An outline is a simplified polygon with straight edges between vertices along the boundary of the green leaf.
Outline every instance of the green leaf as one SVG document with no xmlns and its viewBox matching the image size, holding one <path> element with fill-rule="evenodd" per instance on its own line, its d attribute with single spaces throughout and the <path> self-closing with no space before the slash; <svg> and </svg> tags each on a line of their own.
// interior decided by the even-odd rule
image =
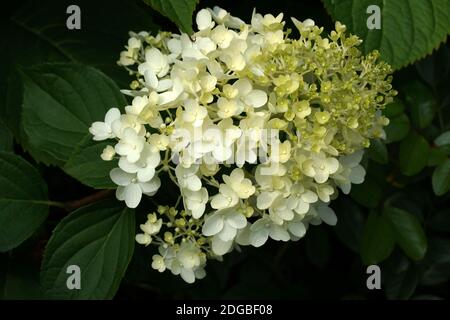
<svg viewBox="0 0 450 320">
<path fill-rule="evenodd" d="M 47 187 L 44 180 L 40 176 L 36 169 L 20 157 L 10 153 L 4 152 L 0 152 L 0 252 L 7 251 L 16 247 L 33 234 L 44 221 L 48 215 L 47 192 Z"/>
<path fill-rule="evenodd" d="M 381 187 L 376 183 L 372 177 L 369 177 L 361 184 L 352 185 L 350 196 L 358 203 L 363 206 L 369 208 L 376 208 L 380 202 L 383 194 Z"/>
<path fill-rule="evenodd" d="M 405 99 L 410 111 L 412 123 L 419 128 L 424 128 L 428 126 L 432 123 L 435 113 L 436 103 L 433 95 L 431 91 L 428 87 L 417 81 L 409 84 L 402 90 L 405 94 Z"/>
<path fill-rule="evenodd" d="M 184 32 L 189 34 L 193 34 L 192 23 L 193 13 L 197 4 L 198 0 L 144 0 L 145 3 L 162 14 L 167 17 L 172 21 Z"/>
<path fill-rule="evenodd" d="M 429 147 L 427 142 L 424 137 L 412 131 L 400 144 L 399 159 L 400 168 L 402 173 L 408 176 L 414 175 L 418 173 L 427 165 L 429 152 Z"/>
<path fill-rule="evenodd" d="M 411 259 L 416 260 L 421 260 L 425 255 L 427 248 L 427 239 L 421 225 L 415 216 L 408 212 L 394 207 L 386 207 L 382 214 L 391 221 L 395 231 L 396 242 Z"/>
<path fill-rule="evenodd" d="M 430 148 L 430 151 L 427 166 L 434 167 L 432 166 L 436 166 L 444 162 L 448 157 L 446 153 L 440 148 Z"/>
<path fill-rule="evenodd" d="M 439 196 L 446 194 L 450 189 L 450 159 L 447 159 L 446 161 L 442 163 L 438 166 L 435 169 L 432 176 L 432 185 L 434 193 Z"/>
<path fill-rule="evenodd" d="M 390 143 L 399 141 L 403 139 L 408 133 L 410 128 L 410 124 L 409 119 L 406 114 L 403 113 L 398 116 L 393 117 L 395 118 L 390 119 L 389 125 L 385 128 L 386 136 L 386 143 Z"/>
<path fill-rule="evenodd" d="M 135 220 L 133 211 L 124 207 L 116 201 L 108 201 L 91 205 L 77 210 L 62 220 L 55 229 L 45 251 L 41 272 L 41 283 L 47 296 L 56 299 L 109 299 L 113 298 L 119 286 L 133 253 L 134 245 Z M 65 284 L 69 276 L 66 272 L 69 265 L 78 265 L 81 271 L 81 290 L 69 290 Z"/>
<path fill-rule="evenodd" d="M 385 291 L 386 297 L 390 300 L 402 300 L 409 299 L 415 292 L 417 286 L 419 282 L 419 275 L 418 268 L 405 258 L 407 257 L 402 257 L 403 259 L 400 263 L 398 262 L 394 268 L 389 268 L 386 273 L 385 287 Z"/>
<path fill-rule="evenodd" d="M 394 1 L 372 0 L 324 0 L 325 6 L 335 20 L 339 20 L 348 26 L 350 31 L 363 39 L 363 51 L 367 53 L 375 49 L 379 50 L 383 59 L 397 69 L 405 66 L 428 55 L 445 40 L 450 31 L 450 2 L 446 0 L 414 0 Z M 381 29 L 369 29 L 366 24 L 370 14 L 365 13 L 370 5 L 378 5 L 380 9 Z"/>
<path fill-rule="evenodd" d="M 386 146 L 384 142 L 379 139 L 375 139 L 371 141 L 371 144 L 368 150 L 368 153 L 371 159 L 376 162 L 380 164 L 386 164 L 388 161 L 388 154 Z"/>
<path fill-rule="evenodd" d="M 383 110 L 383 115 L 391 119 L 402 114 L 404 111 L 405 107 L 402 101 L 397 98 L 393 101 L 393 102 L 387 105 L 386 106 Z"/>
<path fill-rule="evenodd" d="M 429 244 L 429 248 L 425 257 L 422 264 L 424 270 L 422 275 L 421 284 L 426 285 L 436 285 L 447 281 L 450 277 L 450 243 L 448 239 L 442 238 L 431 238 Z"/>
<path fill-rule="evenodd" d="M 0 121 L 0 151 L 13 151 L 13 138 L 12 134 L 8 128 Z"/>
<path fill-rule="evenodd" d="M 371 212 L 366 222 L 361 240 L 360 254 L 365 265 L 377 264 L 389 257 L 394 248 L 395 240 L 392 226 L 388 220 L 384 216 Z"/>
<path fill-rule="evenodd" d="M 117 61 L 121 51 L 127 43 L 130 30 L 139 31 L 144 30 L 153 32 L 159 29 L 152 20 L 152 10 L 143 10 L 144 6 L 140 0 L 123 1 L 119 0 L 77 0 L 76 4 L 81 7 L 81 30 L 67 30 L 66 21 L 69 15 L 65 13 L 68 6 L 75 3 L 71 0 L 44 0 L 40 1 L 21 1 L 20 5 L 15 5 L 18 9 L 11 18 L 0 30 L 0 74 L 4 75 L 0 80 L 0 116 L 20 143 L 19 128 L 22 100 L 21 80 L 17 68 L 24 68 L 45 62 L 81 62 L 99 69 L 113 79 L 122 88 L 126 88 L 131 80 L 127 71 L 117 65 Z M 110 23 L 113 21 L 120 21 L 120 23 Z"/>
<path fill-rule="evenodd" d="M 117 66 L 116 62 L 128 39 L 130 29 L 137 32 L 142 30 L 155 31 L 159 29 L 152 20 L 152 12 L 143 9 L 142 3 L 138 0 L 123 1 L 119 0 L 77 0 L 75 4 L 81 8 L 81 30 L 67 30 L 66 21 L 69 16 L 66 12 L 68 6 L 75 3 L 71 0 L 43 0 L 38 2 L 34 1 L 28 1 L 24 3 L 11 19 L 10 28 L 7 32 L 12 35 L 8 41 L 8 48 L 13 59 L 21 66 L 29 66 L 33 64 L 45 62 L 79 62 L 88 64 L 99 69 L 115 80 L 122 79 L 121 84 L 126 85 L 129 81 L 129 74 L 122 68 Z M 112 23 L 112 21 L 120 21 L 120 23 Z"/>
<path fill-rule="evenodd" d="M 3 88 L 4 94 L 4 100 L 0 105 L 0 117 L 4 124 L 10 131 L 19 143 L 21 142 L 20 129 L 20 116 L 22 105 L 23 87 L 21 78 L 19 73 L 17 69 L 10 66 L 8 67 L 12 70 L 8 77 L 5 79 L 6 83 Z"/>
<path fill-rule="evenodd" d="M 102 160 L 100 156 L 103 150 L 109 143 L 107 142 L 94 142 L 90 136 L 83 140 L 63 167 L 64 171 L 84 184 L 94 188 L 100 189 L 115 188 L 116 186 L 109 177 L 109 174 L 112 169 L 117 166 L 117 160 L 107 161 Z"/>
<path fill-rule="evenodd" d="M 346 198 L 346 199 L 340 201 L 339 205 L 337 208 L 336 213 L 338 217 L 338 220 L 336 225 L 333 229 L 340 240 L 352 250 L 357 253 L 359 253 L 361 237 L 364 226 L 364 216 L 362 212 L 358 206 L 353 203 L 350 199 Z"/>
<path fill-rule="evenodd" d="M 438 136 L 434 141 L 434 144 L 439 147 L 439 149 L 443 151 L 448 155 L 450 155 L 450 131 L 446 131 Z"/>
<path fill-rule="evenodd" d="M 450 49 L 446 46 L 441 46 L 440 49 L 435 52 L 431 55 L 426 58 L 421 60 L 416 63 L 416 68 L 423 80 L 427 82 L 429 85 L 434 86 L 438 85 L 442 81 L 443 81 L 450 71 Z"/>
<path fill-rule="evenodd" d="M 88 130 L 89 126 L 95 121 L 103 121 L 106 113 L 111 107 L 121 107 L 127 103 L 116 85 L 102 73 L 96 69 L 78 64 L 59 64 L 44 64 L 23 71 L 24 83 L 24 94 L 21 126 L 26 138 L 26 147 L 35 159 L 51 164 L 62 166 L 67 162 L 74 151 L 91 136 Z"/>
</svg>

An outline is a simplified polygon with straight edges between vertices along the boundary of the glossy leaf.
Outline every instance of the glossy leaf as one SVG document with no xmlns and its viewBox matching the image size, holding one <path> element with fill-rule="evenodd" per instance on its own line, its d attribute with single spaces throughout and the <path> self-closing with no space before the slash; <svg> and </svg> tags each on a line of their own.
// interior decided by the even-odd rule
<svg viewBox="0 0 450 320">
<path fill-rule="evenodd" d="M 114 201 L 96 203 L 77 210 L 62 220 L 55 229 L 46 249 L 41 272 L 41 283 L 48 297 L 56 299 L 110 299 L 114 297 L 131 258 L 133 253 L 134 243 L 135 220 L 133 211 Z M 81 272 L 80 290 L 69 290 L 66 283 L 68 278 L 67 266 L 75 265 L 79 267 Z"/>
<path fill-rule="evenodd" d="M 170 19 L 172 21 L 184 32 L 190 34 L 193 32 L 192 27 L 193 13 L 196 6 L 198 0 L 144 0 L 145 3 L 151 6 L 151 7 Z"/>
<path fill-rule="evenodd" d="M 363 234 L 361 240 L 361 250 L 360 252 L 362 260 L 366 265 L 378 264 L 387 258 L 392 252 L 394 248 L 395 240 L 391 223 L 383 216 L 372 212 L 369 216 L 364 227 Z"/>
<path fill-rule="evenodd" d="M 414 175 L 418 173 L 427 165 L 429 152 L 429 147 L 427 141 L 420 135 L 412 131 L 400 145 L 399 158 L 400 168 L 403 174 L 410 176 Z"/>
<path fill-rule="evenodd" d="M 356 34 L 364 39 L 363 48 L 366 53 L 376 49 L 380 50 L 382 58 L 388 62 L 395 68 L 401 68 L 429 54 L 445 40 L 450 30 L 450 16 L 446 13 L 450 12 L 450 3 L 446 0 L 416 0 L 394 1 L 370 0 L 324 0 L 325 6 L 334 19 L 340 21 L 348 26 L 351 32 Z M 380 29 L 369 29 L 367 23 L 370 16 L 376 14 L 372 11 L 367 12 L 369 6 L 377 5 L 380 10 L 379 15 L 381 21 Z"/>
<path fill-rule="evenodd" d="M 48 214 L 47 193 L 47 187 L 45 182 L 41 177 L 36 169 L 20 157 L 10 153 L 4 152 L 0 152 L 0 252 L 7 251 L 14 248 L 19 245 L 33 234 L 45 220 Z"/>
<path fill-rule="evenodd" d="M 427 248 L 427 240 L 423 228 L 415 216 L 408 212 L 394 207 L 388 207 L 384 209 L 383 215 L 390 220 L 395 231 L 395 238 L 397 243 L 410 258 L 414 260 L 421 260 L 425 255 Z"/>
<path fill-rule="evenodd" d="M 438 166 L 435 169 L 432 176 L 432 184 L 433 190 L 436 195 L 443 195 L 447 193 L 450 189 L 450 159 L 447 159 L 446 161 L 442 163 Z"/>
</svg>

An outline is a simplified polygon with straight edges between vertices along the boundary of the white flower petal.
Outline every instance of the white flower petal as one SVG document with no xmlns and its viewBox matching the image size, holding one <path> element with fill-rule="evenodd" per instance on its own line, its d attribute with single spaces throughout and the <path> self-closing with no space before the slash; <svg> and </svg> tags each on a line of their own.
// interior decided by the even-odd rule
<svg viewBox="0 0 450 320">
<path fill-rule="evenodd" d="M 135 239 L 138 243 L 143 245 L 147 245 L 151 243 L 152 239 L 148 234 L 136 234 Z"/>
<path fill-rule="evenodd" d="M 220 213 L 216 213 L 206 218 L 202 228 L 202 233 L 206 236 L 210 236 L 214 235 L 218 233 L 223 229 L 224 223 L 222 215 Z"/>
<path fill-rule="evenodd" d="M 142 183 L 142 182 L 139 184 L 141 188 L 143 193 L 150 196 L 154 195 L 157 192 L 161 185 L 161 180 L 158 178 L 160 177 L 155 176 L 153 179 L 148 182 Z"/>
<path fill-rule="evenodd" d="M 207 9 L 203 9 L 199 11 L 196 16 L 196 22 L 197 26 L 200 31 L 208 28 L 211 26 L 212 20 L 211 14 Z"/>
<path fill-rule="evenodd" d="M 328 224 L 333 226 L 336 225 L 337 221 L 337 217 L 335 213 L 329 206 L 325 205 L 321 205 L 317 207 L 317 211 L 321 220 Z"/>
<path fill-rule="evenodd" d="M 247 225 L 247 221 L 244 215 L 236 211 L 231 211 L 224 216 L 226 223 L 233 227 L 237 229 L 241 229 L 245 227 Z"/>
<path fill-rule="evenodd" d="M 341 182 L 340 181 L 339 186 L 344 194 L 349 194 L 351 190 L 351 183 L 347 182 Z"/>
<path fill-rule="evenodd" d="M 354 184 L 360 184 L 364 182 L 365 174 L 366 174 L 365 170 L 361 165 L 357 165 L 351 169 L 351 172 L 349 176 L 349 180 Z"/>
<path fill-rule="evenodd" d="M 339 161 L 341 162 L 343 166 L 348 167 L 353 167 L 360 163 L 362 159 L 364 152 L 361 150 L 359 150 L 349 155 L 342 157 L 341 157 Z"/>
<path fill-rule="evenodd" d="M 254 90 L 248 94 L 245 98 L 245 103 L 255 108 L 258 108 L 266 104 L 268 99 L 267 95 L 264 91 L 260 90 Z"/>
<path fill-rule="evenodd" d="M 269 230 L 266 228 L 264 228 L 257 231 L 251 233 L 249 237 L 250 243 L 255 247 L 259 247 L 263 245 L 267 241 L 269 234 Z"/>
<path fill-rule="evenodd" d="M 149 181 L 154 177 L 155 173 L 155 168 L 154 168 L 150 166 L 145 167 L 147 168 L 141 169 L 137 172 L 137 177 L 140 182 L 145 182 Z"/>
<path fill-rule="evenodd" d="M 290 239 L 289 233 L 281 226 L 273 224 L 272 223 L 270 230 L 270 236 L 273 240 L 280 241 L 289 241 Z"/>
<path fill-rule="evenodd" d="M 228 241 L 224 241 L 219 238 L 220 237 L 214 236 L 212 239 L 212 251 L 217 255 L 223 255 L 227 253 L 230 249 L 232 245 L 233 241 L 232 240 Z"/>
<path fill-rule="evenodd" d="M 227 223 L 224 223 L 224 227 L 223 228 L 216 236 L 220 238 L 221 240 L 225 241 L 229 241 L 234 239 L 238 231 Z"/>
<path fill-rule="evenodd" d="M 121 201 L 123 201 L 125 198 L 125 187 L 121 186 L 117 186 L 119 187 L 116 189 L 115 195 L 116 193 L 116 198 Z"/>
<path fill-rule="evenodd" d="M 339 161 L 335 158 L 327 158 L 327 161 L 326 159 L 329 174 L 335 173 L 339 168 Z"/>
<path fill-rule="evenodd" d="M 246 245 L 244 246 L 250 245 L 250 239 L 249 239 L 251 232 L 250 227 L 250 223 L 247 223 L 247 226 L 244 228 L 239 230 L 237 235 L 235 239 L 236 243 L 240 245 Z"/>
<path fill-rule="evenodd" d="M 124 198 L 126 205 L 130 208 L 136 208 L 140 202 L 142 197 L 142 192 L 141 188 L 138 184 L 132 183 L 125 187 L 124 193 Z"/>
<path fill-rule="evenodd" d="M 197 191 L 201 189 L 202 185 L 201 181 L 199 177 L 195 175 L 193 175 L 188 179 L 187 184 L 188 188 L 193 191 Z"/>
<path fill-rule="evenodd" d="M 301 199 L 306 202 L 309 203 L 315 203 L 318 199 L 318 195 L 315 193 L 309 190 L 307 190 L 301 195 Z"/>
<path fill-rule="evenodd" d="M 304 224 L 300 221 L 295 221 L 297 222 L 290 222 L 288 225 L 288 230 L 294 235 L 300 238 L 304 236 L 306 232 L 306 228 Z"/>
<path fill-rule="evenodd" d="M 261 210 L 264 210 L 269 208 L 273 203 L 279 195 L 279 193 L 278 192 L 274 192 L 264 191 L 259 194 L 257 198 L 257 208 Z"/>
<path fill-rule="evenodd" d="M 192 217 L 196 219 L 199 219 L 203 214 L 205 210 L 206 206 L 204 203 L 200 203 L 202 204 L 197 204 L 192 210 L 191 208 Z"/>
<path fill-rule="evenodd" d="M 94 134 L 93 140 L 97 141 L 101 141 L 109 138 L 111 134 L 111 129 L 109 125 L 103 122 L 94 122 L 89 129 L 89 131 L 93 136 Z"/>
<path fill-rule="evenodd" d="M 128 173 L 135 173 L 138 171 L 139 167 L 134 163 L 129 162 L 126 157 L 121 157 L 119 160 L 118 164 L 119 168 Z"/>
<path fill-rule="evenodd" d="M 182 268 L 180 274 L 183 280 L 190 284 L 195 282 L 195 275 L 193 270 L 192 269 Z"/>
<path fill-rule="evenodd" d="M 119 109 L 117 108 L 112 108 L 110 109 L 109 109 L 105 116 L 105 123 L 109 124 L 110 126 L 112 123 L 112 122 L 118 119 L 119 119 L 121 114 Z"/>
<path fill-rule="evenodd" d="M 144 73 L 144 77 L 146 85 L 151 87 L 151 88 L 155 89 L 157 88 L 159 83 L 158 79 L 156 75 L 153 71 L 152 69 L 147 69 Z"/>
<path fill-rule="evenodd" d="M 110 177 L 112 181 L 116 184 L 120 186 L 126 186 L 130 184 L 132 180 L 135 176 L 134 174 L 131 174 L 124 171 L 119 168 L 115 168 L 110 171 Z"/>
</svg>

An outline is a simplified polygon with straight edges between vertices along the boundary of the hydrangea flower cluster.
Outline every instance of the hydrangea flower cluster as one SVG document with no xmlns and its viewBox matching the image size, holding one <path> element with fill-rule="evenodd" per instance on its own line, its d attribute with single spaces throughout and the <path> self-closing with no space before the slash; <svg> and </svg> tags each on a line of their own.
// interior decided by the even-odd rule
<svg viewBox="0 0 450 320">
<path fill-rule="evenodd" d="M 142 233 L 136 234 L 136 241 L 142 245 L 157 244 L 159 253 L 153 256 L 152 267 L 161 272 L 167 269 L 190 283 L 205 276 L 206 259 L 218 259 L 234 249 L 244 245 L 261 246 L 270 238 L 277 241 L 297 240 L 303 237 L 309 225 L 336 224 L 337 218 L 328 203 L 337 196 L 339 188 L 345 195 L 350 192 L 351 184 L 363 183 L 365 171 L 359 163 L 372 138 L 383 138 L 388 120 L 380 112 L 396 93 L 391 86 L 390 66 L 377 60 L 378 52 L 363 56 L 357 47 L 361 42 L 356 36 L 345 34 L 346 27 L 338 22 L 330 35 L 322 36 L 323 30 L 310 19 L 301 22 L 292 18 L 298 36 L 290 37 L 292 30 L 286 29 L 282 13 L 277 16 L 253 13 L 250 25 L 220 8 L 200 10 L 196 17 L 197 32 L 192 35 L 161 32 L 154 36 L 146 32 L 133 33 L 118 62 L 135 78 L 124 93 L 133 98 L 123 114 L 116 108 L 109 109 L 103 122 L 94 122 L 90 129 L 95 141 L 110 139 L 114 145 L 107 146 L 100 157 L 106 161 L 118 158 L 118 166 L 109 173 L 112 181 L 118 185 L 116 196 L 131 208 L 137 207 L 143 195 L 154 196 L 162 182 L 175 185 L 179 191 L 176 204 L 159 206 L 140 226 Z"/>
</svg>

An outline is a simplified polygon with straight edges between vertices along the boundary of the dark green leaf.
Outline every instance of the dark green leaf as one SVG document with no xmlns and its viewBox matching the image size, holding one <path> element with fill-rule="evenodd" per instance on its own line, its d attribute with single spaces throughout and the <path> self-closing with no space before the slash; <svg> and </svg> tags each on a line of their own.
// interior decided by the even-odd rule
<svg viewBox="0 0 450 320">
<path fill-rule="evenodd" d="M 8 77 L 5 78 L 6 82 L 4 90 L 4 99 L 0 105 L 0 115 L 2 119 L 4 124 L 10 131 L 14 136 L 19 143 L 21 142 L 20 123 L 21 112 L 23 91 L 23 86 L 21 77 L 18 70 L 10 66 L 8 67 L 12 70 Z"/>
<path fill-rule="evenodd" d="M 392 103 L 388 104 L 383 111 L 383 115 L 391 119 L 400 115 L 404 112 L 405 107 L 402 101 L 398 99 L 395 99 Z"/>
<path fill-rule="evenodd" d="M 358 206 L 353 203 L 350 199 L 343 199 L 339 204 L 337 208 L 336 212 L 338 219 L 336 226 L 333 228 L 336 234 L 340 240 L 352 250 L 357 253 L 359 253 L 361 237 L 364 225 L 364 217 L 361 211 Z"/>
<path fill-rule="evenodd" d="M 324 0 L 325 5 L 333 18 L 346 24 L 351 31 L 364 39 L 363 48 L 366 53 L 376 49 L 380 50 L 382 58 L 396 68 L 400 68 L 417 60 L 432 52 L 436 48 L 446 39 L 450 29 L 450 16 L 446 13 L 450 12 L 450 2 L 446 0 L 416 0 L 394 1 L 370 0 Z M 381 29 L 369 29 L 366 22 L 370 15 L 366 13 L 369 5 L 378 5 L 380 9 Z"/>
<path fill-rule="evenodd" d="M 63 166 L 69 159 L 72 154 L 90 135 L 88 128 L 95 121 L 103 121 L 108 108 L 125 106 L 126 102 L 116 85 L 102 73 L 92 68 L 77 64 L 44 64 L 24 71 L 24 92 L 22 126 L 27 141 L 26 146 L 35 159 L 51 164 Z"/>
<path fill-rule="evenodd" d="M 427 253 L 424 259 L 423 264 L 424 269 L 421 281 L 421 284 L 426 285 L 434 285 L 442 283 L 448 280 L 450 276 L 450 243 L 448 239 L 440 238 L 432 238 L 429 243 L 429 248 Z"/>
<path fill-rule="evenodd" d="M 432 184 L 433 190 L 436 195 L 443 195 L 449 191 L 450 189 L 450 159 L 447 159 L 446 161 L 442 163 L 438 166 L 435 169 L 432 176 Z"/>
<path fill-rule="evenodd" d="M 40 176 L 36 169 L 20 157 L 10 153 L 4 152 L 0 152 L 0 252 L 7 251 L 17 246 L 33 234 L 36 230 L 44 221 L 48 215 L 47 192 L 47 187 L 44 180 Z"/>
<path fill-rule="evenodd" d="M 403 300 L 411 298 L 415 291 L 419 281 L 419 274 L 417 268 L 412 264 L 408 260 L 406 269 L 396 272 L 389 273 L 386 280 L 385 289 L 386 297 L 391 300 Z"/>
<path fill-rule="evenodd" d="M 430 89 L 426 86 L 419 82 L 413 82 L 406 86 L 403 90 L 405 93 L 405 99 L 411 114 L 411 118 L 412 122 L 416 127 L 420 128 L 424 128 L 430 125 L 433 120 L 435 113 L 436 103 L 433 95 Z"/>
<path fill-rule="evenodd" d="M 427 166 L 431 166 L 430 167 L 436 166 L 444 162 L 448 157 L 446 153 L 440 148 L 430 148 L 429 156 Z"/>
<path fill-rule="evenodd" d="M 48 297 L 59 299 L 110 299 L 114 297 L 131 258 L 133 253 L 135 224 L 134 212 L 113 201 L 96 204 L 81 208 L 62 220 L 55 230 L 49 242 L 45 252 L 41 273 L 41 283 Z M 69 276 L 66 272 L 69 265 L 76 265 L 80 267 L 81 273 L 81 290 L 69 290 L 65 284 Z"/>
<path fill-rule="evenodd" d="M 0 151 L 13 151 L 13 138 L 12 134 L 8 128 L 0 121 Z"/>
<path fill-rule="evenodd" d="M 163 15 L 167 17 L 172 21 L 184 32 L 190 34 L 193 32 L 192 27 L 193 13 L 197 4 L 198 0 L 144 0 L 144 2 L 159 12 Z"/>
<path fill-rule="evenodd" d="M 381 164 L 386 164 L 388 161 L 388 154 L 386 146 L 384 142 L 379 139 L 375 139 L 371 141 L 371 143 L 370 147 L 368 151 L 370 158 L 374 161 Z"/>
<path fill-rule="evenodd" d="M 450 131 L 446 131 L 438 136 L 434 141 L 434 144 L 439 147 L 439 149 L 446 153 L 448 155 L 450 155 Z"/>
<path fill-rule="evenodd" d="M 58 1 L 48 0 L 37 1 L 27 1 L 11 19 L 11 25 L 13 29 L 8 32 L 12 35 L 8 43 L 12 57 L 20 66 L 29 66 L 37 63 L 58 61 L 63 62 L 74 61 L 88 64 L 101 70 L 117 81 L 119 78 L 122 85 L 128 84 L 129 74 L 115 63 L 127 42 L 129 31 L 155 31 L 159 29 L 152 20 L 151 10 L 147 10 L 139 0 L 122 1 L 118 0 L 98 0 L 94 1 L 86 0 L 62 0 Z M 66 26 L 66 19 L 70 16 L 66 12 L 68 5 L 77 4 L 81 10 L 81 30 L 68 30 Z"/>
<path fill-rule="evenodd" d="M 364 227 L 361 243 L 360 254 L 365 265 L 377 264 L 383 261 L 391 254 L 394 248 L 394 235 L 392 226 L 388 220 L 383 216 L 372 212 L 369 216 Z"/>
<path fill-rule="evenodd" d="M 443 46 L 433 54 L 424 59 L 421 60 L 416 63 L 416 67 L 423 80 L 425 80 L 430 86 L 435 86 L 443 80 L 450 70 L 450 50 L 447 46 Z"/>
<path fill-rule="evenodd" d="M 5 18 L 6 25 L 0 29 L 1 44 L 0 57 L 0 88 L 0 115 L 19 143 L 19 125 L 22 101 L 21 79 L 16 67 L 24 68 L 45 62 L 67 62 L 74 61 L 84 63 L 97 68 L 104 72 L 123 88 L 128 86 L 130 79 L 128 72 L 117 65 L 116 61 L 127 42 L 130 30 L 137 31 L 155 31 L 159 29 L 152 20 L 152 10 L 147 10 L 140 0 L 123 1 L 119 0 L 79 0 L 75 1 L 67 0 L 54 1 L 50 0 L 40 1 L 21 1 L 19 8 L 9 21 Z M 81 30 L 68 30 L 66 26 L 66 19 L 70 16 L 66 12 L 67 7 L 73 4 L 80 6 L 82 12 L 81 17 Z"/>
<path fill-rule="evenodd" d="M 403 174 L 410 176 L 414 175 L 418 173 L 426 166 L 428 161 L 429 147 L 427 141 L 420 135 L 412 131 L 400 144 L 399 159 L 400 168 Z"/>
<path fill-rule="evenodd" d="M 391 119 L 389 125 L 385 128 L 386 136 L 386 143 L 390 143 L 399 141 L 403 139 L 408 133 L 410 128 L 410 124 L 409 119 L 405 113 L 402 114 Z"/>
<path fill-rule="evenodd" d="M 368 208 L 373 208 L 377 207 L 381 200 L 383 193 L 381 188 L 375 181 L 372 177 L 369 177 L 361 184 L 352 185 L 350 196 L 357 202 L 361 205 Z"/>
<path fill-rule="evenodd" d="M 116 186 L 109 177 L 109 172 L 115 167 L 117 167 L 117 160 L 107 161 L 102 160 L 100 156 L 103 150 L 108 144 L 108 142 L 96 142 L 92 140 L 92 137 L 88 136 L 79 145 L 63 168 L 65 172 L 74 177 L 84 184 L 92 187 L 101 189 L 110 188 L 115 188 Z"/>
<path fill-rule="evenodd" d="M 395 238 L 397 243 L 410 258 L 414 260 L 421 260 L 425 255 L 427 248 L 427 239 L 421 225 L 415 216 L 410 213 L 400 209 L 392 207 L 386 207 L 383 214 L 386 218 L 390 220 L 395 231 Z"/>
</svg>

